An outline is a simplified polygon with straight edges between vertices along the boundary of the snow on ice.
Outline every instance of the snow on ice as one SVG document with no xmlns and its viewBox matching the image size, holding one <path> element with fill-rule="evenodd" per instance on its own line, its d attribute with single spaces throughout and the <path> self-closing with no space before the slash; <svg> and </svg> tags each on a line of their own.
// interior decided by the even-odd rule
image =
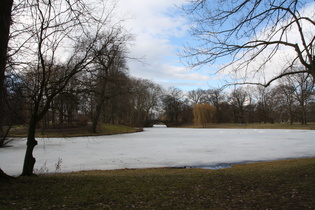
<svg viewBox="0 0 315 210">
<path fill-rule="evenodd" d="M 86 170 L 103 170 L 133 168 L 172 167 L 189 167 L 220 168 L 230 166 L 231 164 L 307 157 L 315 157 L 315 131 L 311 130 L 276 130 L 266 129 L 262 130 L 256 129 L 200 129 L 168 128 L 156 127 L 154 128 L 146 128 L 144 132 L 107 136 L 87 137 L 65 138 L 47 138 L 37 139 L 39 144 L 35 147 L 34 156 L 37 161 L 35 167 L 37 171 L 52 173 L 59 172 L 68 172 Z M 9 147 L 0 148 L 0 166 L 8 175 L 18 175 L 21 173 L 26 146 L 26 139 L 13 141 Z"/>
</svg>

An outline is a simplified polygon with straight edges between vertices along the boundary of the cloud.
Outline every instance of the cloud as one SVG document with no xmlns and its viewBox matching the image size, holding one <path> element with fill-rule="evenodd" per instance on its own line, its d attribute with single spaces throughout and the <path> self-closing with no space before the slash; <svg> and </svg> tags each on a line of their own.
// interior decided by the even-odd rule
<svg viewBox="0 0 315 210">
<path fill-rule="evenodd" d="M 210 79 L 209 75 L 205 75 L 203 71 L 191 71 L 182 64 L 177 54 L 179 48 L 181 48 L 187 37 L 189 27 L 186 18 L 181 13 L 180 9 L 174 5 L 183 5 L 187 0 L 161 0 L 157 1 L 139 0 L 120 0 L 118 3 L 118 8 L 121 14 L 126 14 L 132 18 L 125 21 L 125 27 L 135 36 L 131 48 L 129 49 L 131 57 L 139 58 L 143 58 L 141 63 L 130 59 L 129 64 L 130 75 L 133 76 L 151 80 L 161 85 L 166 88 L 170 86 L 175 86 L 184 89 L 196 89 L 201 86 L 207 86 L 208 80 Z"/>
<path fill-rule="evenodd" d="M 134 18 L 130 20 L 127 27 L 131 27 L 134 32 L 141 34 L 148 34 L 154 37 L 179 36 L 183 35 L 186 31 L 187 28 L 184 23 L 186 22 L 185 18 L 179 14 L 179 10 L 176 6 L 186 1 L 184 0 L 161 0 L 157 1 L 139 0 L 119 0 L 119 6 Z"/>
</svg>

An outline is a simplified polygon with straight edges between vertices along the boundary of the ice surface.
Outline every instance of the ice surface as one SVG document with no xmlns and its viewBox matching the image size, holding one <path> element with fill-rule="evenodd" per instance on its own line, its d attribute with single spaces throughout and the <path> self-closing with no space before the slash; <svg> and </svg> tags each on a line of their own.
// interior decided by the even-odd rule
<svg viewBox="0 0 315 210">
<path fill-rule="evenodd" d="M 173 128 L 162 128 L 147 128 L 143 132 L 128 134 L 105 136 L 89 137 L 67 138 L 49 138 L 37 139 L 39 144 L 35 147 L 34 154 L 37 161 L 35 167 L 37 170 L 41 169 L 47 169 L 50 174 L 56 172 L 56 166 L 59 160 L 62 160 L 60 168 L 57 172 L 67 172 L 85 170 L 99 170 L 133 168 L 164 167 L 191 167 L 218 168 L 238 163 L 275 160 L 292 158 L 315 157 L 315 131 L 309 130 L 281 130 L 237 129 L 195 129 Z M 0 166 L 4 171 L 10 175 L 19 175 L 22 170 L 23 160 L 25 153 L 26 145 L 26 140 L 12 141 L 12 147 L 0 148 Z"/>
</svg>

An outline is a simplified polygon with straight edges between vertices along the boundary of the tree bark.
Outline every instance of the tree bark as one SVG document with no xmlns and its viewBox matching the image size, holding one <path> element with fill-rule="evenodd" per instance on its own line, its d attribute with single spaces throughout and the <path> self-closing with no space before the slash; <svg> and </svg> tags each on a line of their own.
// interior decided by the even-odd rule
<svg viewBox="0 0 315 210">
<path fill-rule="evenodd" d="M 95 109 L 95 113 L 93 118 L 91 132 L 93 133 L 97 133 L 97 127 L 102 110 L 104 105 L 105 99 L 105 91 L 107 84 L 108 73 L 107 69 L 109 68 L 105 68 L 105 75 L 106 75 L 102 82 L 101 89 L 102 87 L 100 94 L 98 95 L 99 97 L 99 101 L 96 106 Z"/>
<path fill-rule="evenodd" d="M 97 105 L 95 111 L 95 117 L 94 115 L 92 125 L 91 132 L 93 133 L 97 133 L 97 126 L 99 121 L 99 117 L 100 117 L 103 106 L 105 100 L 106 99 L 102 98 L 100 102 Z M 104 97 L 105 96 L 100 96 L 103 97 Z"/>
<path fill-rule="evenodd" d="M 4 87 L 5 73 L 7 58 L 7 52 L 9 37 L 10 30 L 11 16 L 11 11 L 13 3 L 13 0 L 1 0 L 0 3 L 0 141 L 3 143 L 5 139 L 4 136 L 3 126 L 4 120 L 4 101 L 5 91 Z"/>
<path fill-rule="evenodd" d="M 34 175 L 33 172 L 34 167 L 36 160 L 33 156 L 33 151 L 36 145 L 37 145 L 37 141 L 35 140 L 36 126 L 37 125 L 36 120 L 32 119 L 29 127 L 28 134 L 27 143 L 27 147 L 24 160 L 23 170 L 21 176 L 30 176 Z"/>
</svg>

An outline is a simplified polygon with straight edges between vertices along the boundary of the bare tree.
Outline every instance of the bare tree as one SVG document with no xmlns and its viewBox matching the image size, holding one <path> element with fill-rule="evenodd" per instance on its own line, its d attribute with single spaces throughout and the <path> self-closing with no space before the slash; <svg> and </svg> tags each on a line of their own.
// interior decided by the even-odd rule
<svg viewBox="0 0 315 210">
<path fill-rule="evenodd" d="M 165 112 L 165 114 L 170 122 L 173 123 L 178 124 L 180 120 L 180 117 L 183 105 L 183 95 L 182 90 L 179 89 L 174 87 L 170 87 L 167 91 L 167 94 L 163 96 L 162 97 L 163 108 Z"/>
<path fill-rule="evenodd" d="M 188 98 L 192 103 L 192 105 L 199 104 L 197 103 L 202 103 L 204 99 L 206 92 L 206 91 L 199 88 L 200 89 L 194 90 L 192 90 L 188 92 Z"/>
<path fill-rule="evenodd" d="M 146 119 L 144 120 L 151 120 L 152 116 L 150 115 L 154 115 L 156 111 L 157 111 L 160 104 L 160 98 L 162 94 L 162 89 L 160 86 L 160 85 L 154 83 L 154 82 L 147 80 L 144 81 L 147 87 L 146 92 L 146 101 L 145 105 Z"/>
<path fill-rule="evenodd" d="M 151 116 L 153 113 L 157 108 L 158 107 L 160 98 L 162 94 L 162 90 L 160 86 L 156 84 L 151 81 L 144 79 L 132 79 L 131 88 L 131 93 L 132 105 L 134 109 L 134 118 L 136 125 L 141 126 L 142 126 L 151 119 Z"/>
<path fill-rule="evenodd" d="M 127 71 L 122 71 L 122 69 L 116 69 L 120 71 L 116 71 L 113 75 L 112 73 L 112 78 L 107 91 L 108 96 L 105 105 L 103 112 L 102 111 L 103 117 L 103 122 L 114 124 L 125 124 L 129 125 L 131 115 L 131 109 L 130 104 L 131 106 L 130 98 L 131 94 L 130 90 L 131 84 L 130 78 L 128 76 Z"/>
<path fill-rule="evenodd" d="M 219 88 L 215 88 L 217 89 L 208 89 L 206 92 L 205 101 L 213 105 L 216 109 L 216 121 L 219 123 L 223 122 L 222 121 L 223 111 L 221 105 L 225 98 L 225 94 L 223 93 L 223 89 Z"/>
<path fill-rule="evenodd" d="M 29 91 L 32 104 L 31 115 L 29 121 L 29 125 L 27 141 L 27 146 L 22 175 L 32 175 L 35 162 L 33 155 L 33 150 L 37 143 L 35 139 L 36 128 L 41 119 L 45 116 L 51 106 L 53 99 L 61 93 L 67 86 L 72 77 L 84 70 L 96 57 L 93 49 L 102 27 L 107 24 L 109 15 L 104 12 L 92 14 L 92 9 L 82 1 L 63 0 L 59 1 L 30 0 L 26 1 L 18 1 L 22 8 L 24 13 L 18 15 L 24 18 L 14 32 L 21 31 L 20 36 L 14 37 L 17 39 L 11 43 L 14 48 L 14 43 L 24 43 L 16 51 L 14 58 L 20 63 L 20 68 L 24 67 L 23 72 L 29 79 Z"/>
<path fill-rule="evenodd" d="M 223 0 L 212 1 L 206 0 L 189 0 L 190 4 L 184 8 L 192 21 L 192 34 L 199 42 L 199 44 L 194 43 L 186 47 L 184 56 L 192 67 L 212 64 L 217 61 L 221 63 L 223 62 L 222 58 L 231 60 L 227 65 L 223 65 L 220 70 L 231 68 L 236 72 L 241 72 L 245 79 L 242 83 L 252 83 L 267 86 L 272 82 L 286 75 L 302 73 L 309 73 L 315 80 L 315 57 L 314 53 L 315 38 L 314 3 L 307 0 L 256 0 L 252 1 L 244 0 L 239 1 Z M 283 52 L 284 49 L 288 50 L 292 56 L 289 61 L 283 59 L 282 66 L 277 69 L 273 66 L 273 76 L 265 80 L 261 79 L 257 82 L 250 77 L 248 77 L 248 73 L 256 74 L 264 72 L 265 67 L 274 58 Z M 296 65 L 303 65 L 305 69 L 291 69 Z M 306 6 L 311 9 L 306 12 Z M 279 63 L 279 59 L 275 62 Z"/>
<path fill-rule="evenodd" d="M 258 122 L 261 123 L 273 122 L 273 112 L 275 108 L 274 105 L 275 102 L 273 96 L 272 92 L 272 87 L 267 87 L 265 88 L 261 86 L 258 86 L 256 90 L 255 98 L 257 102 L 256 103 L 256 113 L 257 111 L 256 117 L 258 118 Z"/>
<path fill-rule="evenodd" d="M 311 80 L 309 74 L 300 74 L 298 75 L 294 75 L 293 77 L 287 78 L 289 80 L 287 80 L 290 85 L 288 85 L 292 88 L 293 92 L 293 95 L 297 102 L 298 102 L 299 112 L 301 124 L 307 124 L 307 106 L 310 101 L 312 95 L 314 91 L 313 88 L 314 88 L 314 84 Z"/>
<path fill-rule="evenodd" d="M 5 73 L 7 61 L 7 57 L 8 45 L 10 31 L 11 17 L 11 11 L 13 3 L 13 0 L 4 0 L 0 1 L 0 148 L 4 145 L 7 134 L 7 132 L 4 132 L 3 128 L 4 118 L 4 104 L 5 90 L 4 85 L 5 77 Z M 0 169 L 0 178 L 5 178 L 9 177 Z"/>
<path fill-rule="evenodd" d="M 276 100 L 278 104 L 278 109 L 277 111 L 279 115 L 280 113 L 281 119 L 282 122 L 283 118 L 283 114 L 287 115 L 287 120 L 289 124 L 293 124 L 294 120 L 294 109 L 295 105 L 294 92 L 294 88 L 288 84 L 284 77 L 283 79 L 279 80 L 281 81 L 281 84 L 275 87 L 273 93 L 274 91 L 274 100 Z"/>
<path fill-rule="evenodd" d="M 240 87 L 238 88 L 237 88 L 231 93 L 230 98 L 231 104 L 234 108 L 235 122 L 240 123 L 240 124 L 245 123 L 244 118 L 245 106 L 247 101 L 246 101 L 248 97 L 248 93 L 246 92 L 244 88 Z"/>
<path fill-rule="evenodd" d="M 126 34 L 121 26 L 117 26 L 119 27 L 114 27 L 106 32 L 100 35 L 95 46 L 93 50 L 95 54 L 95 58 L 89 70 L 88 77 L 91 82 L 86 84 L 91 87 L 87 89 L 94 93 L 95 104 L 95 108 L 93 116 L 91 132 L 96 133 L 97 125 L 102 112 L 105 105 L 105 101 L 116 96 L 110 91 L 111 83 L 119 82 L 119 75 L 124 74 L 127 70 L 126 62 L 127 44 L 131 39 L 130 35 Z"/>
<path fill-rule="evenodd" d="M 0 2 L 0 148 L 4 143 L 6 134 L 5 133 L 3 129 L 4 117 L 4 105 L 5 89 L 4 87 L 5 75 L 7 60 L 8 43 L 9 39 L 11 20 L 11 11 L 13 3 L 13 0 L 3 0 L 1 1 Z"/>
</svg>

